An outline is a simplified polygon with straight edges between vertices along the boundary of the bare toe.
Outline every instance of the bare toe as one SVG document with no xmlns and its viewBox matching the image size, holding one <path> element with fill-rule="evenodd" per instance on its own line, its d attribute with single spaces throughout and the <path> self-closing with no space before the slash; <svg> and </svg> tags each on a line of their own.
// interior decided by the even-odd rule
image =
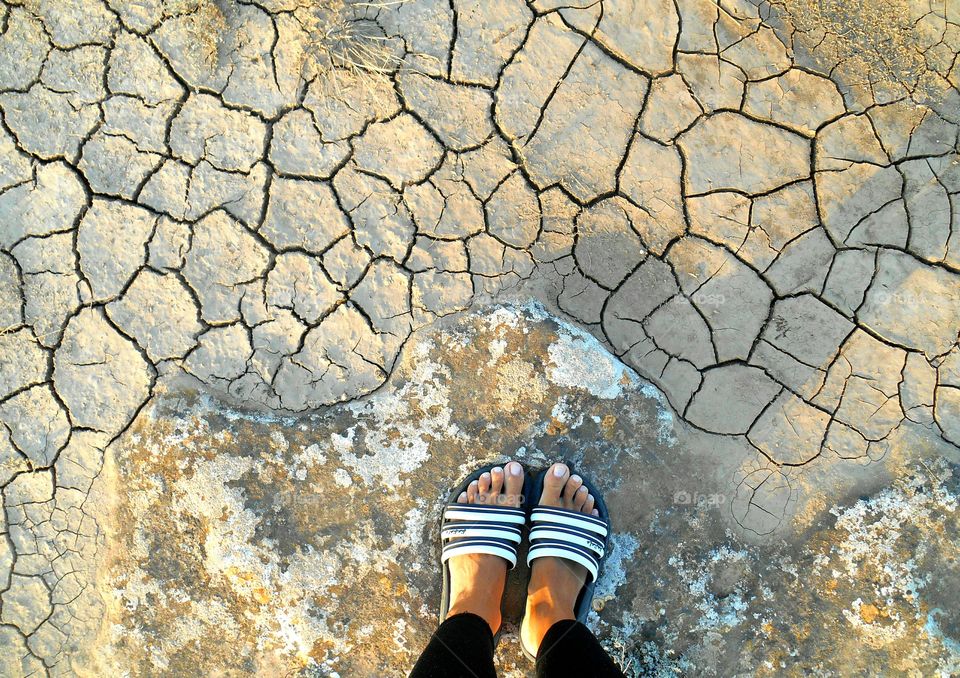
<svg viewBox="0 0 960 678">
<path fill-rule="evenodd" d="M 502 467 L 497 466 L 492 469 L 490 473 L 491 475 L 491 479 L 490 492 L 493 497 L 499 500 L 499 496 L 502 490 L 504 475 Z"/>
<path fill-rule="evenodd" d="M 457 503 L 467 503 L 468 499 L 468 496 L 466 491 L 462 491 L 464 492 L 461 492 L 457 499 Z"/>
<path fill-rule="evenodd" d="M 578 475 L 572 475 L 568 480 L 563 491 L 563 496 L 564 506 L 568 508 L 575 508 L 575 498 L 578 491 L 583 485 L 583 479 Z"/>
<path fill-rule="evenodd" d="M 559 507 L 563 505 L 561 498 L 561 493 L 567 481 L 569 474 L 569 470 L 565 464 L 557 463 L 550 467 L 544 477 L 543 491 L 539 501 L 542 505 Z"/>
<path fill-rule="evenodd" d="M 587 487 L 581 486 L 574 496 L 572 504 L 572 508 L 581 512 L 589 494 Z"/>
<path fill-rule="evenodd" d="M 595 500 L 592 494 L 588 494 L 587 498 L 583 506 L 580 510 L 586 514 L 593 514 L 594 510 Z"/>
<path fill-rule="evenodd" d="M 468 503 L 477 503 L 478 493 L 478 481 L 474 480 L 468 485 L 467 489 Z"/>
<path fill-rule="evenodd" d="M 515 461 L 511 461 L 505 467 L 505 472 L 504 491 L 500 498 L 502 502 L 512 506 L 519 506 L 522 500 L 522 495 L 524 474 L 522 465 Z"/>
<path fill-rule="evenodd" d="M 489 472 L 485 472 L 478 478 L 478 501 L 481 503 L 488 503 L 491 481 L 491 475 Z"/>
</svg>

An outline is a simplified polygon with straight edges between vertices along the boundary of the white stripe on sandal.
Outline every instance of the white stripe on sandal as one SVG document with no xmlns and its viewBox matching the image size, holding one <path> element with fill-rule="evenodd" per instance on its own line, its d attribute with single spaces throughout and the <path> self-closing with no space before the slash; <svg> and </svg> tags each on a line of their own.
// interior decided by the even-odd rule
<svg viewBox="0 0 960 678">
<path fill-rule="evenodd" d="M 608 535 L 608 526 L 605 520 L 567 509 L 552 507 L 536 506 L 531 513 L 531 529 L 529 535 L 530 546 L 528 550 L 527 561 L 528 566 L 539 557 L 557 557 L 582 565 L 589 574 L 588 582 L 595 580 L 598 575 L 600 564 L 605 552 L 603 539 Z"/>
<path fill-rule="evenodd" d="M 454 556 L 476 554 L 487 554 L 501 557 L 509 563 L 510 568 L 515 567 L 517 560 L 517 545 L 522 541 L 522 534 L 519 526 L 525 522 L 525 513 L 523 509 L 493 505 L 459 504 L 448 505 L 444 510 L 441 537 L 443 545 L 441 556 L 442 564 Z"/>
<path fill-rule="evenodd" d="M 572 528 L 591 532 L 602 537 L 606 537 L 608 530 L 606 523 L 601 519 L 571 510 L 552 507 L 537 506 L 531 513 L 531 524 L 544 523 L 553 523 Z"/>
</svg>

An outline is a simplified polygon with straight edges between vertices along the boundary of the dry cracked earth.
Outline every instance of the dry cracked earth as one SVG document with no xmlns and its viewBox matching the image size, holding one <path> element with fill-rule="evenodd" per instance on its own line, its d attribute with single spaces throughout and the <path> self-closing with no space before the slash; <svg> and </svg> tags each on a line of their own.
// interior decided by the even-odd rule
<svg viewBox="0 0 960 678">
<path fill-rule="evenodd" d="M 0 4 L 0 483 L 0 675 L 399 675 L 432 632 L 437 605 L 436 518 L 446 490 L 475 463 L 510 454 L 534 466 L 565 458 L 605 485 L 618 534 L 590 624 L 629 675 L 958 675 L 960 651 L 960 6 L 950 1 L 850 2 L 711 0 L 408 0 L 401 2 L 290 0 L 3 0 Z M 506 676 L 526 673 L 509 617 L 498 660 Z"/>
</svg>

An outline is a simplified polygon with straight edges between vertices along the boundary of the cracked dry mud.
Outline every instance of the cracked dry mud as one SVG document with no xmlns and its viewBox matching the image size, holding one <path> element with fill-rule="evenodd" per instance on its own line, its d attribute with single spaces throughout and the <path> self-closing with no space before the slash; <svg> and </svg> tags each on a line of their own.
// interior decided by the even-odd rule
<svg viewBox="0 0 960 678">
<path fill-rule="evenodd" d="M 395 675 L 408 668 L 432 629 L 439 594 L 434 545 L 440 499 L 462 472 L 508 453 L 534 465 L 564 457 L 606 486 L 617 535 L 590 624 L 629 675 L 960 674 L 960 155 L 960 10 L 951 2 L 848 3 L 758 2 L 719 0 L 414 0 L 385 4 L 297 0 L 2 0 L 0 9 L 0 529 L 0 675 Z M 498 659 L 505 675 L 527 672 L 515 641 L 516 596 Z"/>
</svg>

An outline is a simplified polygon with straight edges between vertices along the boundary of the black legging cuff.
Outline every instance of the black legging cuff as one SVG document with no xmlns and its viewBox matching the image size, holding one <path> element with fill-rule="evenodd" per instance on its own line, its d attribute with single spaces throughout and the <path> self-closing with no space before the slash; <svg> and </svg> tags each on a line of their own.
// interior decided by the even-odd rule
<svg viewBox="0 0 960 678">
<path fill-rule="evenodd" d="M 411 672 L 410 678 L 497 678 L 494 666 L 494 637 L 487 622 L 479 616 L 471 613 L 461 613 L 449 617 L 439 626 Z"/>
<path fill-rule="evenodd" d="M 591 676 L 597 678 L 623 678 L 623 673 L 612 660 L 589 629 L 581 623 L 573 620 L 562 620 L 553 624 L 544 636 L 539 649 L 536 662 L 536 674 L 540 677 L 575 675 Z"/>
<path fill-rule="evenodd" d="M 494 637 L 487 623 L 479 616 L 468 612 L 448 617 L 438 628 L 410 674 L 411 678 L 496 678 L 494 659 Z M 589 676 L 593 678 L 624 678 L 622 673 L 587 627 L 573 620 L 565 620 L 556 623 L 548 630 L 541 643 L 536 663 L 536 675 L 540 678 L 555 678 L 572 675 Z"/>
</svg>

